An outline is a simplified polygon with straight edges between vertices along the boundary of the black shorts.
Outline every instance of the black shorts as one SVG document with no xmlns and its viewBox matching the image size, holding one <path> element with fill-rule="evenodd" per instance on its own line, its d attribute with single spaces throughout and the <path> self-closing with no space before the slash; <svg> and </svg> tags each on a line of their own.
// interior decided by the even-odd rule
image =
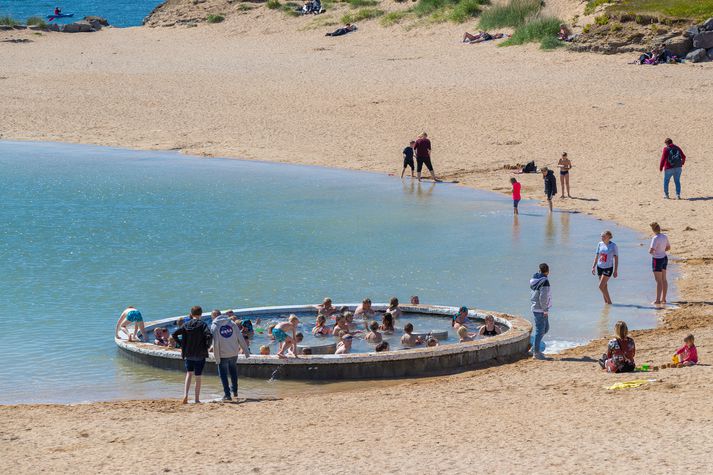
<svg viewBox="0 0 713 475">
<path fill-rule="evenodd" d="M 518 207 L 518 205 L 520 201 L 520 199 L 515 200 L 515 198 L 513 201 L 513 205 L 516 210 Z"/>
<path fill-rule="evenodd" d="M 433 171 L 433 168 L 431 162 L 430 157 L 416 157 L 417 165 L 417 171 L 420 173 L 424 164 L 429 171 Z"/>
<path fill-rule="evenodd" d="M 414 167 L 414 162 L 413 158 L 404 158 L 403 164 L 403 168 L 410 167 L 413 171 Z"/>
<path fill-rule="evenodd" d="M 597 275 L 601 277 L 602 276 L 612 277 L 614 269 L 613 267 L 609 268 L 602 268 L 598 266 L 597 267 Z"/>
<path fill-rule="evenodd" d="M 185 359 L 185 366 L 186 372 L 194 372 L 195 376 L 201 376 L 205 365 L 205 359 L 199 360 L 195 360 Z"/>
<path fill-rule="evenodd" d="M 653 272 L 662 272 L 662 271 L 667 269 L 668 257 L 669 256 L 666 256 L 662 258 L 652 258 L 652 268 Z"/>
</svg>

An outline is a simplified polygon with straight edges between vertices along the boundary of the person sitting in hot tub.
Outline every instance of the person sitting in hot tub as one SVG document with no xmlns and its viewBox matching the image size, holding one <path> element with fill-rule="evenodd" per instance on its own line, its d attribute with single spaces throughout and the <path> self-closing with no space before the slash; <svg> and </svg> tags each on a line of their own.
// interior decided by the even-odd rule
<svg viewBox="0 0 713 475">
<path fill-rule="evenodd" d="M 312 330 L 312 334 L 315 336 L 324 336 L 331 335 L 333 330 L 326 325 L 326 317 L 323 315 L 319 315 L 316 320 L 315 325 Z"/>
<path fill-rule="evenodd" d="M 373 319 L 375 316 L 375 312 L 372 308 L 372 303 L 370 299 L 366 297 L 362 302 L 356 309 L 353 315 L 358 318 L 369 319 Z"/>
<path fill-rule="evenodd" d="M 459 309 L 457 314 L 453 316 L 452 325 L 456 330 L 461 326 L 467 325 L 468 321 L 468 308 L 464 306 Z"/>
<path fill-rule="evenodd" d="M 495 336 L 501 334 L 501 329 L 495 325 L 495 320 L 493 315 L 487 315 L 485 318 L 485 324 L 479 328 L 479 335 L 484 336 Z"/>
<path fill-rule="evenodd" d="M 241 328 L 241 330 L 243 337 L 247 339 L 251 339 L 254 338 L 254 330 L 252 321 L 249 319 L 243 319 L 239 324 Z"/>
<path fill-rule="evenodd" d="M 332 331 L 332 335 L 339 336 L 341 332 L 349 333 L 349 326 L 347 322 L 347 317 L 343 314 L 337 316 L 336 322 Z"/>
<path fill-rule="evenodd" d="M 344 315 L 346 324 L 348 329 L 349 333 L 353 335 L 359 333 L 364 333 L 362 332 L 364 331 L 356 329 L 358 328 L 356 323 L 354 323 L 353 318 L 354 320 L 354 315 L 350 312 L 346 312 Z"/>
<path fill-rule="evenodd" d="M 419 345 L 423 343 L 423 339 L 412 334 L 414 329 L 413 324 L 407 323 L 404 328 L 404 334 L 401 338 L 401 345 L 407 347 L 413 347 Z"/>
<path fill-rule="evenodd" d="M 391 313 L 388 312 L 383 315 L 381 324 L 379 328 L 382 331 L 386 334 L 394 334 L 394 321 Z"/>
<path fill-rule="evenodd" d="M 474 341 L 475 339 L 476 333 L 469 333 L 467 327 L 463 325 L 462 325 L 457 328 L 457 333 L 459 337 L 459 343 Z"/>
<path fill-rule="evenodd" d="M 402 316 L 402 312 L 400 308 L 399 307 L 399 302 L 398 298 L 394 297 L 391 297 L 389 305 L 387 309 L 387 312 L 391 313 L 393 318 L 396 319 L 400 318 Z"/>
<path fill-rule="evenodd" d="M 336 349 L 335 354 L 347 354 L 351 352 L 353 336 L 346 332 L 342 332 L 339 334 L 340 340 Z"/>
<path fill-rule="evenodd" d="M 155 336 L 154 344 L 160 346 L 169 346 L 169 333 L 167 328 L 154 328 L 154 338 Z"/>
<path fill-rule="evenodd" d="M 377 321 L 372 321 L 368 326 L 369 331 L 364 338 L 368 343 L 375 344 L 381 343 L 383 337 L 381 333 L 379 333 L 379 325 Z M 366 327 L 366 322 L 365 325 Z"/>
<path fill-rule="evenodd" d="M 326 317 L 330 317 L 339 311 L 333 306 L 331 298 L 325 298 L 322 304 L 317 306 L 317 314 L 322 315 Z"/>
</svg>

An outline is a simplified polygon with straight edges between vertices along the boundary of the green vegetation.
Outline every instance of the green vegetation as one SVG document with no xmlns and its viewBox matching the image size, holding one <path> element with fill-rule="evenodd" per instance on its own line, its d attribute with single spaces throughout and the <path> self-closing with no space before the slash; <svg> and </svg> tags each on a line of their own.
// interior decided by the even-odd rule
<svg viewBox="0 0 713 475">
<path fill-rule="evenodd" d="M 601 15 L 596 17 L 595 18 L 595 22 L 596 24 L 601 26 L 605 25 L 609 23 L 609 16 L 607 15 Z"/>
<path fill-rule="evenodd" d="M 268 0 L 266 3 L 266 7 L 269 9 L 280 9 L 281 7 L 279 0 Z"/>
<path fill-rule="evenodd" d="M 504 27 L 518 27 L 526 23 L 528 19 L 536 15 L 541 10 L 541 4 L 540 0 L 511 0 L 507 4 L 494 6 L 487 10 L 481 15 L 479 24 L 481 29 L 487 30 Z"/>
<path fill-rule="evenodd" d="M 481 6 L 484 2 L 481 0 L 462 0 L 452 8 L 448 16 L 449 20 L 456 23 L 463 23 L 480 14 L 481 10 Z"/>
<path fill-rule="evenodd" d="M 20 24 L 16 20 L 9 16 L 0 16 L 0 25 L 10 26 L 14 26 Z"/>
<path fill-rule="evenodd" d="M 343 24 L 350 23 L 354 23 L 383 16 L 386 13 L 382 10 L 374 8 L 363 8 L 352 13 L 348 13 L 342 16 L 341 20 Z"/>
<path fill-rule="evenodd" d="M 589 0 L 586 5 L 584 10 L 584 14 L 587 15 L 591 15 L 596 9 L 598 7 L 604 4 L 610 3 L 614 0 Z"/>
<path fill-rule="evenodd" d="M 692 19 L 697 21 L 701 21 L 713 16 L 713 0 L 625 0 L 609 7 L 607 11 L 613 11 L 631 13 L 661 14 L 670 17 Z"/>
<path fill-rule="evenodd" d="M 210 14 L 206 17 L 206 21 L 209 23 L 219 23 L 224 21 L 224 16 L 220 14 Z"/>
<path fill-rule="evenodd" d="M 380 21 L 381 25 L 386 27 L 391 26 L 398 23 L 402 20 L 410 15 L 410 12 L 406 10 L 396 11 L 390 12 L 386 14 L 382 17 Z"/>
<path fill-rule="evenodd" d="M 617 22 L 618 23 L 613 23 L 611 26 L 611 31 L 616 32 L 620 31 L 623 29 L 623 25 L 622 24 Z"/>
<path fill-rule="evenodd" d="M 35 16 L 28 18 L 26 24 L 29 26 L 37 26 L 42 28 L 46 28 L 47 27 L 47 23 L 45 22 L 43 18 Z"/>
<path fill-rule="evenodd" d="M 281 6 L 282 11 L 289 16 L 295 16 L 295 17 L 300 15 L 297 10 L 301 8 L 301 5 L 294 2 L 287 2 Z"/>
<path fill-rule="evenodd" d="M 490 4 L 490 0 L 418 0 L 418 2 L 411 10 L 417 17 L 424 17 L 428 16 L 433 21 L 437 22 L 452 21 L 458 23 L 462 23 L 480 14 L 482 5 Z"/>
<path fill-rule="evenodd" d="M 376 0 L 346 0 L 348 4 L 349 4 L 351 8 L 372 7 L 378 5 L 380 1 Z"/>
<path fill-rule="evenodd" d="M 542 49 L 552 49 L 563 45 L 557 38 L 561 22 L 558 18 L 550 17 L 546 18 L 536 18 L 517 28 L 512 37 L 500 44 L 501 46 L 520 45 L 533 42 L 539 42 Z"/>
</svg>

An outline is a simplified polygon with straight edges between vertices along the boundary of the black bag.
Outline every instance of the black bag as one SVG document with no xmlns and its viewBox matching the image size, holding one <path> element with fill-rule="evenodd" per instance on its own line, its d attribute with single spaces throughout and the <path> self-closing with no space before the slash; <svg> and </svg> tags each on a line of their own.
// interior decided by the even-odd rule
<svg viewBox="0 0 713 475">
<path fill-rule="evenodd" d="M 523 168 L 522 173 L 536 173 L 536 166 L 534 161 L 529 161 Z"/>
</svg>

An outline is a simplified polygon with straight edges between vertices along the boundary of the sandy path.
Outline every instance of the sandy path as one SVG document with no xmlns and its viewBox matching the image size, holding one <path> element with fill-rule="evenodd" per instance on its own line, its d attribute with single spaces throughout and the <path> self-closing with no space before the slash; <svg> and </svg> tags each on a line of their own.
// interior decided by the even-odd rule
<svg viewBox="0 0 713 475">
<path fill-rule="evenodd" d="M 461 29 L 449 26 L 408 31 L 363 25 L 358 33 L 340 39 L 323 38 L 321 30 L 295 32 L 299 21 L 273 18 L 182 30 L 113 30 L 90 35 L 49 35 L 29 44 L 0 43 L 0 110 L 2 138 L 78 142 L 153 149 L 179 148 L 188 152 L 391 172 L 400 171 L 400 151 L 412 135 L 426 129 L 433 139 L 436 171 L 474 187 L 507 191 L 509 175 L 501 165 L 532 160 L 553 166 L 562 150 L 568 151 L 575 165 L 572 175 L 574 200 L 558 200 L 557 205 L 616 220 L 646 232 L 649 221 L 658 220 L 669 232 L 676 255 L 688 259 L 679 286 L 687 305 L 669 314 L 662 329 L 636 334 L 641 361 L 664 362 L 685 333 L 695 330 L 703 362 L 709 359 L 713 251 L 710 142 L 710 112 L 713 108 L 713 66 L 636 67 L 625 64 L 630 58 L 538 52 L 534 47 L 498 49 L 491 45 L 458 45 Z M 695 473 L 711 466 L 710 367 L 664 371 L 654 376 L 665 380 L 647 388 L 616 393 L 602 389 L 620 378 L 600 374 L 591 362 L 567 361 L 601 353 L 601 342 L 548 362 L 523 362 L 501 368 L 359 392 L 231 406 L 177 407 L 172 401 L 68 406 L 0 407 L 0 457 L 13 462 L 10 472 L 83 470 L 107 473 L 126 466 L 127 454 L 144 450 L 139 472 L 275 472 L 294 460 L 293 471 L 346 473 L 412 471 L 605 473 L 623 456 L 627 462 L 622 470 L 664 473 L 685 465 Z M 672 135 L 691 158 L 684 175 L 684 201 L 663 201 L 657 166 L 662 139 Z M 540 176 L 523 177 L 525 197 L 541 197 Z M 695 434 L 696 443 L 671 449 L 679 434 Z M 192 455 L 187 464 L 170 460 L 176 453 Z M 163 447 L 159 458 L 148 447 Z M 627 429 L 631 440 L 620 440 Z"/>
</svg>

